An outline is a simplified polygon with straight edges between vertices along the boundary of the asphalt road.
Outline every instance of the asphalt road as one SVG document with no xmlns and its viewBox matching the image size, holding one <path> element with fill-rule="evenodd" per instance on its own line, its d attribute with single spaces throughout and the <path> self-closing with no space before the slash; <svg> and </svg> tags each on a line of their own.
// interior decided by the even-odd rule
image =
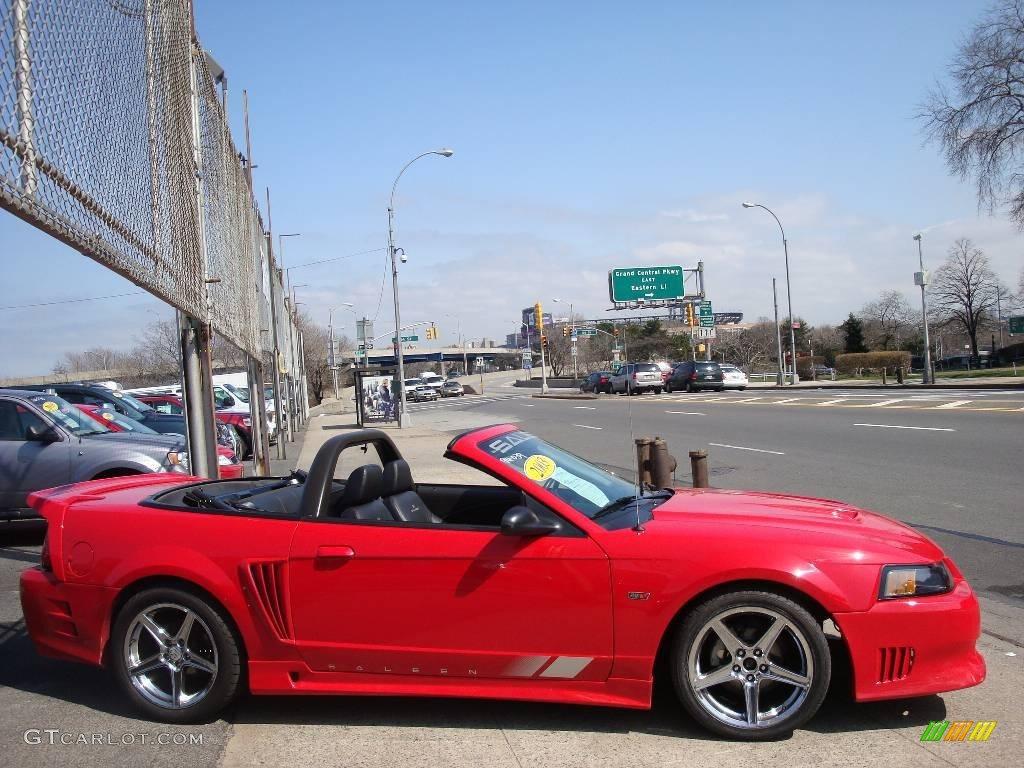
<svg viewBox="0 0 1024 768">
<path fill-rule="evenodd" d="M 527 429 L 593 461 L 631 473 L 635 454 L 630 436 L 662 436 L 679 460 L 678 481 L 689 482 L 688 450 L 707 448 L 713 487 L 762 490 L 837 499 L 884 513 L 913 525 L 937 541 L 955 560 L 982 594 L 1024 608 L 1024 478 L 1020 475 L 1024 446 L 1024 390 L 925 390 L 903 396 L 884 391 L 824 390 L 764 391 L 602 397 L 585 401 L 535 398 L 509 387 L 493 388 L 489 396 L 421 405 L 418 411 L 473 411 L 475 418 L 516 419 Z"/>
</svg>

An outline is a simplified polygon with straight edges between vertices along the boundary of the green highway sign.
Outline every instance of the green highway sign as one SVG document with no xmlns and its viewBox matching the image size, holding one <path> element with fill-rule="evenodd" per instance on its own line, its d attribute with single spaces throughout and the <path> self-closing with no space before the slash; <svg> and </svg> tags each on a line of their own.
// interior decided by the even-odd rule
<svg viewBox="0 0 1024 768">
<path fill-rule="evenodd" d="M 356 349 L 354 353 L 355 357 L 361 357 L 366 355 L 366 351 L 362 349 Z"/>
<path fill-rule="evenodd" d="M 401 339 L 402 343 L 409 342 L 414 342 L 419 340 L 418 335 L 414 335 L 402 336 Z M 392 338 L 392 343 L 395 343 L 395 337 Z"/>
<path fill-rule="evenodd" d="M 1009 332 L 1011 334 L 1024 334 L 1024 316 L 1014 316 L 1008 318 Z"/>
<path fill-rule="evenodd" d="M 612 269 L 609 273 L 609 288 L 610 298 L 612 303 L 679 299 L 685 295 L 684 282 L 684 272 L 681 266 L 652 266 Z"/>
<path fill-rule="evenodd" d="M 577 328 L 575 331 L 578 336 L 585 336 L 589 337 L 597 335 L 597 329 L 591 328 Z"/>
<path fill-rule="evenodd" d="M 706 328 L 713 328 L 715 324 L 714 321 L 714 316 L 712 308 L 712 303 L 706 300 L 699 303 L 699 326 Z"/>
</svg>

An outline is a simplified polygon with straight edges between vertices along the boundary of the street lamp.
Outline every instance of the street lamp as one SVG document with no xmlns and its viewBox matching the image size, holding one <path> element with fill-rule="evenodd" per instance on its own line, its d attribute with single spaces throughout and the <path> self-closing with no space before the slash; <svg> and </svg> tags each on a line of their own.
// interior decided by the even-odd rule
<svg viewBox="0 0 1024 768">
<path fill-rule="evenodd" d="M 571 353 L 573 368 L 573 376 L 574 380 L 578 378 L 577 359 L 577 344 L 573 312 L 573 304 L 569 301 L 571 344 Z M 555 303 L 566 303 L 558 298 L 551 299 Z"/>
<path fill-rule="evenodd" d="M 330 354 L 329 359 L 332 372 L 333 383 L 335 398 L 339 399 L 338 374 L 338 368 L 336 359 L 335 346 L 333 323 L 333 312 L 337 309 L 344 308 L 352 312 L 356 318 L 358 324 L 358 318 L 355 314 L 352 303 L 347 302 L 342 302 L 338 307 L 329 309 L 329 332 Z"/>
<path fill-rule="evenodd" d="M 788 258 L 788 244 L 783 227 L 777 216 L 767 207 L 758 203 L 743 202 L 742 206 L 746 209 L 753 208 L 761 208 L 771 214 L 778 224 L 783 239 L 785 262 L 788 310 L 789 316 L 788 320 L 790 337 L 790 351 L 792 360 L 791 383 L 795 385 L 799 380 L 797 369 L 797 361 L 791 295 L 791 291 Z"/>
<path fill-rule="evenodd" d="M 395 349 L 398 362 L 398 375 L 401 382 L 400 393 L 399 429 L 410 425 L 406 409 L 406 389 L 404 385 L 404 358 L 401 341 L 401 327 L 398 282 L 398 273 L 393 233 L 394 198 L 398 182 L 408 167 L 418 160 L 429 155 L 438 155 L 446 158 L 451 157 L 454 153 L 452 149 L 443 148 L 422 153 L 405 164 L 395 179 L 392 187 L 388 209 L 388 249 L 392 268 L 393 284 L 393 296 L 395 320 Z M 407 260 L 403 252 L 403 263 Z"/>
<path fill-rule="evenodd" d="M 455 314 L 445 313 L 444 316 L 456 319 L 458 327 L 458 344 L 462 347 L 463 355 L 463 374 L 464 376 L 468 375 L 468 363 L 465 342 L 462 333 L 461 317 Z"/>
<path fill-rule="evenodd" d="M 924 360 L 923 384 L 934 384 L 934 378 L 932 370 L 928 323 L 926 305 L 926 287 L 928 280 L 928 275 L 923 268 L 922 235 L 918 233 L 912 237 L 918 243 L 920 271 L 914 275 L 915 284 L 920 286 L 921 290 L 922 315 L 925 353 Z"/>
</svg>

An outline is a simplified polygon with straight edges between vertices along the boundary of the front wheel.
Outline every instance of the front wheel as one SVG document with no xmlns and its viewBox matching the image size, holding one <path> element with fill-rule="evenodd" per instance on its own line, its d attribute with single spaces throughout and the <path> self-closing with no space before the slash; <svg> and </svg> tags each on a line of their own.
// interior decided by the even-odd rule
<svg viewBox="0 0 1024 768">
<path fill-rule="evenodd" d="M 151 719 L 173 723 L 205 722 L 211 720 L 237 696 L 242 678 L 242 659 L 239 642 L 222 613 L 197 594 L 182 589 L 157 587 L 143 591 L 128 600 L 116 617 L 109 645 L 109 662 L 118 684 L 139 710 Z"/>
<path fill-rule="evenodd" d="M 819 623 L 799 604 L 773 593 L 757 591 L 740 591 L 713 598 L 695 608 L 678 627 L 673 644 L 672 658 L 673 678 L 677 694 L 687 711 L 707 729 L 729 738 L 750 741 L 770 739 L 791 732 L 813 716 L 826 696 L 831 672 L 831 661 L 826 639 Z"/>
</svg>

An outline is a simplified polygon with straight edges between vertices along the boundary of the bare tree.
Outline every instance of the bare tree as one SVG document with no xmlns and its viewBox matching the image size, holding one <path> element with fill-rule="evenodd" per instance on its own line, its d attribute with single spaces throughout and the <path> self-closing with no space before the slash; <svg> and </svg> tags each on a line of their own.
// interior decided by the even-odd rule
<svg viewBox="0 0 1024 768">
<path fill-rule="evenodd" d="M 932 311 L 940 323 L 947 323 L 960 329 L 969 337 L 973 357 L 978 358 L 978 345 L 977 338 L 979 330 L 990 317 L 995 308 L 999 280 L 991 269 L 987 258 L 981 249 L 976 248 L 969 239 L 961 239 L 950 249 L 947 259 L 935 273 L 929 291 Z"/>
<path fill-rule="evenodd" d="M 961 44 L 950 68 L 954 94 L 939 84 L 929 95 L 919 114 L 930 140 L 939 144 L 950 169 L 962 178 L 975 177 L 979 205 L 991 211 L 1006 204 L 1013 220 L 1024 229 L 1024 167 L 1021 162 L 1024 151 L 1024 0 L 1001 0 L 992 7 Z"/>
<path fill-rule="evenodd" d="M 898 290 L 888 290 L 882 292 L 878 299 L 864 305 L 859 315 L 864 324 L 864 330 L 869 347 L 874 350 L 896 350 L 902 348 L 902 343 L 912 328 L 913 311 L 905 295 Z"/>
<path fill-rule="evenodd" d="M 725 356 L 727 362 L 733 362 L 749 372 L 753 372 L 754 367 L 766 366 L 775 354 L 776 346 L 775 328 L 773 322 L 762 317 L 758 322 L 749 328 L 738 331 L 725 330 L 729 327 L 724 325 L 719 331 L 719 339 L 713 348 L 717 354 Z"/>
<path fill-rule="evenodd" d="M 329 392 L 333 394 L 333 376 L 330 366 L 330 334 L 328 328 L 314 322 L 308 313 L 303 312 L 298 315 L 298 326 L 302 336 L 305 366 L 311 404 L 319 404 Z M 351 343 L 344 337 L 335 336 L 335 344 L 338 349 L 350 348 Z M 347 374 L 339 373 L 339 385 L 349 385 Z"/>
</svg>

